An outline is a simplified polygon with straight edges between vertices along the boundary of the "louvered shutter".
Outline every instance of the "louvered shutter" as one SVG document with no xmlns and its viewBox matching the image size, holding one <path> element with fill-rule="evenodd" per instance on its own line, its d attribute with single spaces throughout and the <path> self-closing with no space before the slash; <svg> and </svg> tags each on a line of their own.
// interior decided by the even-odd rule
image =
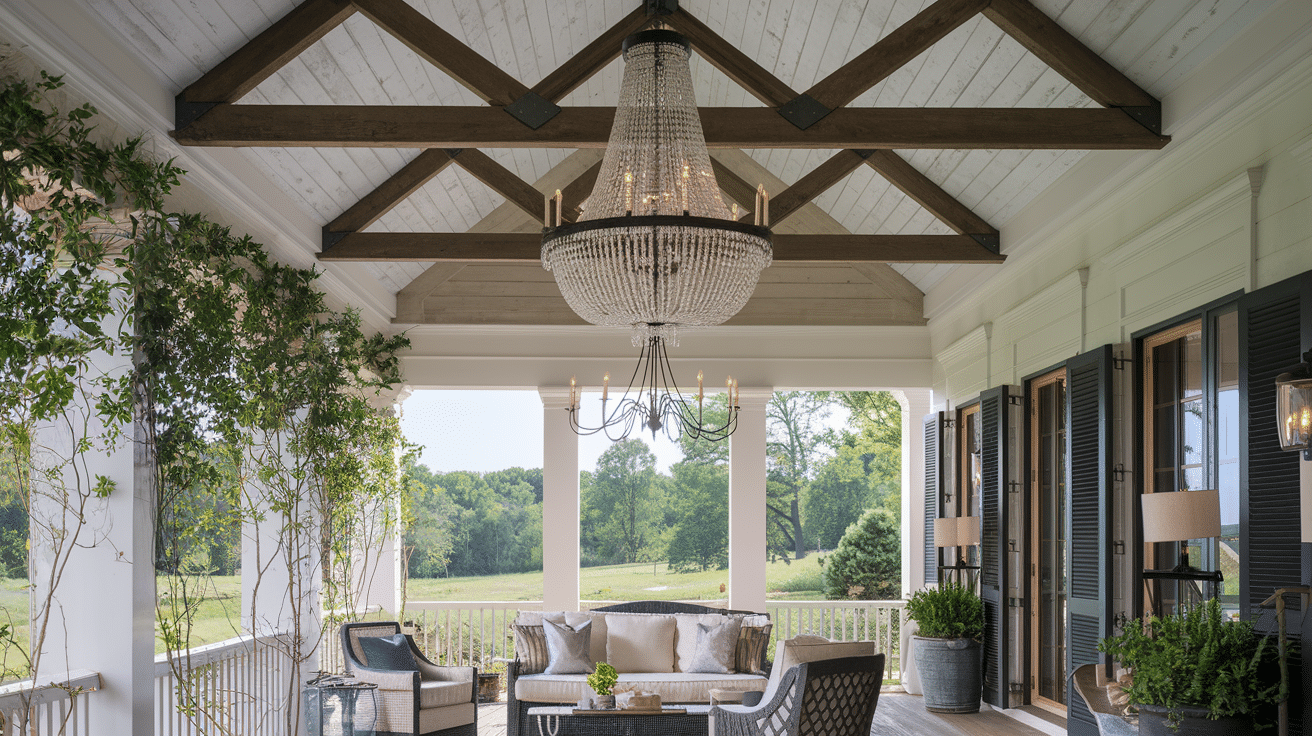
<svg viewBox="0 0 1312 736">
<path fill-rule="evenodd" d="M 1112 633 L 1111 555 L 1110 542 L 1111 526 L 1112 348 L 1106 345 L 1067 360 L 1067 531 L 1068 618 L 1067 623 L 1067 676 L 1079 666 L 1092 663 L 1105 664 L 1108 658 L 1097 651 L 1098 641 Z M 1068 697 L 1068 733 L 1072 736 L 1096 736 L 1098 730 L 1094 717 L 1072 688 Z"/>
<path fill-rule="evenodd" d="M 1001 386 L 982 393 L 980 397 L 979 425 L 981 449 L 982 486 L 981 491 L 981 526 L 980 595 L 984 605 L 985 619 L 985 636 L 983 646 L 984 681 L 983 696 L 985 702 L 1000 708 L 1008 707 L 1009 680 L 1007 656 L 1009 639 L 1006 560 L 1008 504 L 1007 481 L 1008 477 L 1007 446 L 1006 439 L 1008 435 L 1007 387 Z"/>
<path fill-rule="evenodd" d="M 944 452 L 943 442 L 945 421 L 945 412 L 940 412 L 924 417 L 924 470 L 925 474 L 924 493 L 924 572 L 923 581 L 926 585 L 938 583 L 939 552 L 935 546 L 934 531 L 934 520 L 938 517 L 943 477 L 943 464 L 949 453 Z"/>
<path fill-rule="evenodd" d="M 1301 360 L 1301 351 L 1312 339 L 1303 335 L 1312 331 L 1312 274 L 1306 274 L 1242 296 L 1239 309 L 1240 410 L 1241 614 L 1246 617 L 1277 588 L 1296 585 L 1308 579 L 1309 570 L 1301 541 L 1298 510 L 1300 502 L 1299 453 L 1281 451 L 1276 435 L 1275 376 Z M 1290 707 L 1290 734 L 1303 734 L 1312 704 L 1312 682 L 1302 682 L 1302 708 Z M 1296 596 L 1288 598 L 1287 627 L 1291 633 L 1303 630 L 1304 652 L 1312 642 L 1308 638 L 1309 630 Z M 1265 634 L 1275 630 L 1272 616 L 1259 616 L 1254 621 Z M 1301 672 L 1301 657 L 1291 656 L 1291 682 L 1298 683 L 1292 672 Z M 1295 685 L 1294 703 L 1300 699 Z"/>
</svg>

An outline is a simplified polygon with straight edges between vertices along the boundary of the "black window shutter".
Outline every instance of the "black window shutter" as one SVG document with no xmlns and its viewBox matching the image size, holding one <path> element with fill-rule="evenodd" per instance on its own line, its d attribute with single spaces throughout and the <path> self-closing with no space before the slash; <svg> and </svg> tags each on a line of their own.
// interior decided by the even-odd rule
<svg viewBox="0 0 1312 736">
<path fill-rule="evenodd" d="M 1300 503 L 1299 453 L 1282 451 L 1276 436 L 1275 377 L 1301 360 L 1301 352 L 1312 339 L 1304 333 L 1312 333 L 1312 272 L 1242 296 L 1239 307 L 1241 575 L 1241 616 L 1252 617 L 1260 632 L 1274 633 L 1274 615 L 1252 616 L 1258 605 L 1276 589 L 1306 582 L 1309 571 L 1301 539 L 1298 510 Z M 1312 681 L 1300 683 L 1301 658 L 1295 654 L 1291 658 L 1290 734 L 1303 734 L 1312 704 Z M 1291 633 L 1310 630 L 1296 596 L 1287 599 L 1287 628 Z M 1304 653 L 1311 642 L 1304 633 Z"/>
<path fill-rule="evenodd" d="M 941 496 L 943 472 L 942 465 L 948 453 L 943 452 L 942 444 L 944 434 L 945 412 L 939 412 L 924 417 L 924 470 L 925 474 L 924 493 L 924 569 L 923 582 L 927 585 L 938 583 L 939 552 L 935 546 L 934 529 L 935 520 L 939 515 L 939 500 Z"/>
<path fill-rule="evenodd" d="M 1008 476 L 1006 439 L 1008 435 L 1007 405 L 1008 399 L 1007 387 L 1001 386 L 981 393 L 979 415 L 982 481 L 981 498 L 981 533 L 980 592 L 985 614 L 985 638 L 983 646 L 984 681 L 983 699 L 991 705 L 1002 708 L 1008 707 L 1009 681 L 1007 654 L 1009 637 L 1007 587 L 1007 572 L 1005 563 L 1008 505 L 1006 486 Z"/>
<path fill-rule="evenodd" d="M 1068 615 L 1067 626 L 1067 674 L 1083 664 L 1105 664 L 1106 658 L 1097 651 L 1098 641 L 1112 633 L 1111 559 L 1110 538 L 1111 528 L 1112 348 L 1106 345 L 1067 360 L 1067 524 Z M 1096 722 L 1085 704 L 1072 689 L 1068 691 L 1068 733 L 1072 736 L 1095 736 L 1098 732 Z"/>
</svg>

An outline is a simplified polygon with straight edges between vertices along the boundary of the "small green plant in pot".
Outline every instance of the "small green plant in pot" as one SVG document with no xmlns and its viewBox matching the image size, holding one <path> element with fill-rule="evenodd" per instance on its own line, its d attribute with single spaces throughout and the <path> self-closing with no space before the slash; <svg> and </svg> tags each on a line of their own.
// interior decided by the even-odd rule
<svg viewBox="0 0 1312 736">
<path fill-rule="evenodd" d="M 587 683 L 597 694 L 597 707 L 605 709 L 613 708 L 615 703 L 612 687 L 618 682 L 618 673 L 614 667 L 605 662 L 597 662 L 595 672 L 587 676 Z"/>
<path fill-rule="evenodd" d="M 1275 704 L 1283 697 L 1284 687 L 1280 681 L 1275 646 L 1266 638 L 1256 633 L 1249 622 L 1224 620 L 1218 601 L 1214 599 L 1182 615 L 1120 622 L 1121 634 L 1103 640 L 1098 647 L 1131 670 L 1133 683 L 1124 688 L 1131 704 L 1140 712 L 1140 733 L 1162 735 L 1251 733 L 1272 725 Z"/>
<path fill-rule="evenodd" d="M 984 629 L 983 603 L 973 591 L 957 583 L 945 583 L 938 588 L 917 591 L 907 604 L 908 617 L 919 625 L 919 632 L 913 639 L 915 662 L 920 675 L 926 710 L 939 713 L 970 713 L 979 711 L 982 687 L 982 654 L 980 644 Z"/>
</svg>

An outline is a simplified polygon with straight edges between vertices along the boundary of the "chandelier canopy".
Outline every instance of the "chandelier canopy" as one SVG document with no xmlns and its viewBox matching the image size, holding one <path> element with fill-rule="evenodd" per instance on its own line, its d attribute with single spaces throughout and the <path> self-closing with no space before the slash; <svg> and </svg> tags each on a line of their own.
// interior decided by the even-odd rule
<svg viewBox="0 0 1312 736">
<path fill-rule="evenodd" d="M 753 225 L 738 221 L 737 204 L 726 208 L 712 170 L 693 93 L 687 40 L 671 30 L 649 30 L 629 36 L 624 43 L 625 73 L 611 134 L 595 187 L 577 223 L 565 224 L 560 221 L 559 193 L 553 226 L 549 207 L 541 255 L 542 264 L 552 273 L 567 302 L 580 317 L 596 325 L 632 327 L 635 347 L 656 336 L 675 342 L 679 326 L 710 326 L 723 323 L 739 311 L 754 291 L 760 271 L 771 264 L 772 250 L 764 190 L 759 191 Z"/>
</svg>

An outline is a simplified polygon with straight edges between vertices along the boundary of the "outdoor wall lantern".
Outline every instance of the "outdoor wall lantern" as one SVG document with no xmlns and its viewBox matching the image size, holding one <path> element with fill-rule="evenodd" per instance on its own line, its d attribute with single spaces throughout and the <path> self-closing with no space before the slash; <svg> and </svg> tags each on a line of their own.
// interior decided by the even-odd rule
<svg viewBox="0 0 1312 736">
<path fill-rule="evenodd" d="M 935 546 L 939 548 L 950 547 L 957 547 L 957 558 L 954 565 L 939 565 L 940 573 L 950 570 L 956 570 L 957 582 L 961 583 L 963 576 L 969 574 L 963 571 L 977 571 L 979 566 L 967 564 L 962 553 L 964 548 L 979 545 L 981 541 L 980 518 L 971 516 L 935 518 L 934 535 Z"/>
<path fill-rule="evenodd" d="M 1312 364 L 1312 349 L 1303 355 L 1302 362 L 1276 377 L 1277 427 L 1281 449 L 1287 451 L 1303 451 L 1304 460 L 1312 460 Z"/>
<path fill-rule="evenodd" d="M 1186 542 L 1190 540 L 1218 537 L 1221 533 L 1219 495 L 1217 490 L 1184 491 L 1149 493 L 1141 495 L 1144 543 Z M 1203 571 L 1190 566 L 1187 551 L 1181 551 L 1179 564 L 1168 570 L 1143 570 L 1144 580 L 1171 580 L 1212 583 L 1213 597 L 1218 595 L 1223 576 L 1220 571 Z"/>
</svg>

